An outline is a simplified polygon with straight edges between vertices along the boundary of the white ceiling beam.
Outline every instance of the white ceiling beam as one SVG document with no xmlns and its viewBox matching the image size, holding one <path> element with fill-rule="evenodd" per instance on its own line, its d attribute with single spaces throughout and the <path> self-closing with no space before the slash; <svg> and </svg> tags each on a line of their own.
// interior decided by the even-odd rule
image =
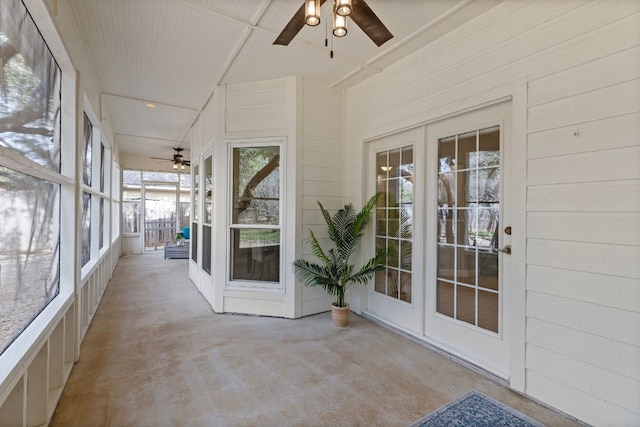
<svg viewBox="0 0 640 427">
<path fill-rule="evenodd" d="M 199 112 L 196 108 L 166 103 L 162 102 L 134 97 L 105 92 L 101 92 L 100 95 L 104 97 L 110 97 L 123 99 L 127 100 L 134 101 L 146 104 L 152 104 L 156 106 L 163 106 L 195 112 Z"/>
</svg>

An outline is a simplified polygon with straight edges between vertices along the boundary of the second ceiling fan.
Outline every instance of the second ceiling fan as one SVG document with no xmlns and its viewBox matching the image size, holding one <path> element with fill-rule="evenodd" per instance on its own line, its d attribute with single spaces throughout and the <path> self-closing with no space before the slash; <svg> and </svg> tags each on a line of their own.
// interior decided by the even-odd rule
<svg viewBox="0 0 640 427">
<path fill-rule="evenodd" d="M 351 18 L 376 45 L 380 46 L 393 37 L 393 36 L 364 0 L 330 0 L 335 2 L 333 8 L 333 34 L 337 37 L 341 37 L 347 34 L 347 17 Z M 279 45 L 288 45 L 303 27 L 306 24 L 314 27 L 320 23 L 320 9 L 326 0 L 306 0 L 300 8 L 294 15 L 273 43 Z"/>
<path fill-rule="evenodd" d="M 176 147 L 172 149 L 176 152 L 175 153 L 172 159 L 153 157 L 149 157 L 152 159 L 172 161 L 174 170 L 179 168 L 182 170 L 190 166 L 190 161 L 185 159 L 181 153 L 185 149 Z"/>
</svg>

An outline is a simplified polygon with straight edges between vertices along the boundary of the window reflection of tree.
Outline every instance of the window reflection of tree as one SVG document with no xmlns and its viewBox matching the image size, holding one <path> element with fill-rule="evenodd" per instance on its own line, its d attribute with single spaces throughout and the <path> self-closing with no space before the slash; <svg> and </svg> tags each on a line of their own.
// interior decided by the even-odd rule
<svg viewBox="0 0 640 427">
<path fill-rule="evenodd" d="M 0 257 L 2 267 L 0 281 L 0 318 L 4 319 L 0 333 L 0 353 L 59 292 L 59 224 L 55 221 L 59 216 L 59 184 L 40 179 L 5 167 L 0 167 Z M 60 76 L 60 70 L 21 1 L 4 1 L 0 2 L 0 133 L 0 144 L 15 153 L 56 173 L 60 173 Z"/>
</svg>

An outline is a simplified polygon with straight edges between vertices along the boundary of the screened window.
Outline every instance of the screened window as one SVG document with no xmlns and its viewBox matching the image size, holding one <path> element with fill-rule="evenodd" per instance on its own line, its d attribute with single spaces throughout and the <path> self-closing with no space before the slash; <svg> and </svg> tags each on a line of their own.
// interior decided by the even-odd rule
<svg viewBox="0 0 640 427">
<path fill-rule="evenodd" d="M 115 241 L 118 237 L 120 233 L 120 208 L 121 204 L 120 187 L 120 170 L 117 164 L 113 163 L 113 173 L 111 178 L 112 182 L 111 184 L 112 186 L 112 203 L 111 216 L 112 232 L 111 241 Z"/>
<path fill-rule="evenodd" d="M 200 170 L 199 165 L 195 165 L 193 169 L 192 183 L 193 193 L 193 220 L 191 230 L 191 240 L 192 244 L 191 257 L 194 262 L 198 262 L 198 226 L 199 214 L 198 216 L 199 208 L 199 182 L 200 178 L 199 171 Z"/>
<path fill-rule="evenodd" d="M 61 143 L 60 137 L 61 115 L 60 70 L 21 1 L 2 0 L 0 4 L 0 51 L 2 55 L 0 62 L 0 145 L 30 162 L 44 166 L 50 171 L 50 180 L 29 175 L 29 167 L 20 172 L 0 165 L 0 354 L 4 351 L 45 307 L 60 293 L 60 183 L 55 181 L 60 177 Z"/>
<path fill-rule="evenodd" d="M 122 227 L 123 233 L 140 233 L 139 214 L 141 211 L 141 171 L 123 170 L 123 177 L 122 204 Z"/>
<path fill-rule="evenodd" d="M 101 143 L 100 146 L 100 192 L 104 192 L 105 190 L 105 147 L 103 143 Z"/>
<path fill-rule="evenodd" d="M 100 198 L 99 215 L 99 249 L 102 249 L 104 246 L 104 238 L 105 226 L 104 222 L 105 216 L 105 200 L 104 198 Z"/>
<path fill-rule="evenodd" d="M 280 172 L 280 146 L 239 146 L 232 149 L 232 222 L 230 227 L 231 257 L 231 280 L 266 282 L 279 282 L 281 217 L 280 194 L 281 181 Z"/>
<path fill-rule="evenodd" d="M 202 238 L 202 269 L 211 275 L 211 252 L 212 236 L 211 232 L 212 212 L 213 174 L 212 176 L 212 157 L 208 156 L 204 161 L 204 167 L 203 171 L 204 179 L 204 192 Z"/>
<path fill-rule="evenodd" d="M 26 158 L 56 172 L 60 171 L 61 146 L 60 133 L 61 113 L 60 70 L 39 32 L 21 2 L 3 0 L 0 4 L 0 49 L 2 56 L 0 63 L 2 73 L 0 77 L 0 120 L 2 124 L 0 131 L 0 145 L 11 148 Z"/>
<path fill-rule="evenodd" d="M 82 201 L 82 237 L 81 260 L 81 264 L 82 266 L 86 265 L 89 261 L 91 257 L 91 194 L 89 193 L 83 192 Z"/>
<path fill-rule="evenodd" d="M 83 183 L 88 186 L 92 186 L 92 147 L 93 127 L 89 119 L 85 113 L 84 117 L 83 136 Z"/>
</svg>

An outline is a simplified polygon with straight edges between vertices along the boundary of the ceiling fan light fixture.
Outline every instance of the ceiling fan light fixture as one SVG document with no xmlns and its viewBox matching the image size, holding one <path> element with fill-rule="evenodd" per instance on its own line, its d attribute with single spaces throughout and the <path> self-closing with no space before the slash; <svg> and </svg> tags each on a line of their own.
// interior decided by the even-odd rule
<svg viewBox="0 0 640 427">
<path fill-rule="evenodd" d="M 305 21 L 307 25 L 312 26 L 317 26 L 320 22 L 320 0 L 305 0 Z"/>
<path fill-rule="evenodd" d="M 336 13 L 334 13 L 333 26 L 333 35 L 337 37 L 344 37 L 347 33 L 347 17 L 339 15 Z"/>
<path fill-rule="evenodd" d="M 184 170 L 185 168 L 185 166 L 183 162 L 180 167 L 181 170 Z"/>
<path fill-rule="evenodd" d="M 336 14 L 342 16 L 347 16 L 351 14 L 352 10 L 352 0 L 335 0 L 336 8 Z"/>
<path fill-rule="evenodd" d="M 173 164 L 173 169 L 176 170 L 178 169 L 178 164 L 176 163 Z"/>
</svg>

